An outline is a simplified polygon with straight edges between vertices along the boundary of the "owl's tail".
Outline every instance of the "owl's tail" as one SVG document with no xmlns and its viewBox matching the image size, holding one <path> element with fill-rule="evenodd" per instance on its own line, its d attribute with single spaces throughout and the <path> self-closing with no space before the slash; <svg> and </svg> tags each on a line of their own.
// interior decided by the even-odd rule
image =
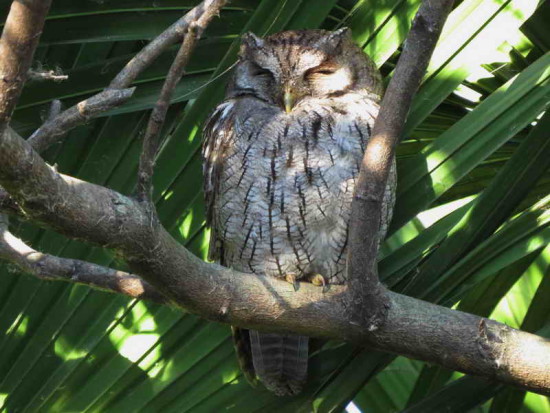
<svg viewBox="0 0 550 413">
<path fill-rule="evenodd" d="M 241 339 L 248 331 L 249 347 L 237 344 L 237 351 L 242 367 L 248 363 L 248 374 L 250 371 L 250 363 L 252 366 L 255 374 L 267 389 L 279 396 L 289 396 L 299 394 L 305 383 L 307 376 L 308 352 L 308 337 L 304 336 L 263 333 L 252 330 L 239 330 Z M 248 354 L 243 354 L 242 350 L 248 347 L 250 351 Z M 251 359 L 251 363 L 242 361 L 247 358 Z"/>
</svg>

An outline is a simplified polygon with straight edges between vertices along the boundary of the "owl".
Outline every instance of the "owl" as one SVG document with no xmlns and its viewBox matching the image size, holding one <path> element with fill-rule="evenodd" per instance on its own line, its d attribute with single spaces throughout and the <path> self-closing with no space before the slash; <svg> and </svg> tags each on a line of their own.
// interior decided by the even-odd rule
<svg viewBox="0 0 550 413">
<path fill-rule="evenodd" d="M 373 63 L 352 40 L 348 28 L 333 32 L 318 30 L 285 31 L 262 38 L 250 33 L 243 36 L 238 60 L 223 102 L 218 105 L 206 123 L 203 134 L 204 186 L 208 224 L 211 228 L 210 259 L 238 271 L 275 277 L 294 283 L 298 280 L 312 282 L 317 285 L 345 283 L 349 219 L 355 183 L 383 90 L 380 75 Z M 298 394 L 306 381 L 308 357 L 308 337 L 289 334 L 274 334 L 234 328 L 234 333 L 241 366 L 247 376 L 259 379 L 268 389 L 281 396 Z M 384 238 L 392 213 L 395 189 L 395 166 L 391 170 L 383 204 L 379 240 Z"/>
</svg>

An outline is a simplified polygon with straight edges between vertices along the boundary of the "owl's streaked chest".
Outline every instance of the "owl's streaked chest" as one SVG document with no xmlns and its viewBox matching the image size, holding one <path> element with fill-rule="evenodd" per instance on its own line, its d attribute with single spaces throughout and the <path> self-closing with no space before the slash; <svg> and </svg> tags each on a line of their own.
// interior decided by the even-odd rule
<svg viewBox="0 0 550 413">
<path fill-rule="evenodd" d="M 247 105 L 245 100 L 227 110 L 233 111 L 233 133 L 225 152 L 216 220 L 223 240 L 226 265 L 248 272 L 261 272 L 281 278 L 291 272 L 299 278 L 318 272 L 331 282 L 340 282 L 344 267 L 347 238 L 347 225 L 354 185 L 365 143 L 370 133 L 369 127 L 377 108 L 362 102 L 347 102 L 345 111 L 336 105 L 304 105 L 288 115 L 271 106 L 260 107 Z"/>
</svg>

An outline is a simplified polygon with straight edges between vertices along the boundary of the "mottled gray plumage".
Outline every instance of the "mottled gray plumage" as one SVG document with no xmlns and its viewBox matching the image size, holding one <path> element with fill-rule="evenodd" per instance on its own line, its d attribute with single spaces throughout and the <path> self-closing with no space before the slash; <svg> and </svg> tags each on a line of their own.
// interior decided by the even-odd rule
<svg viewBox="0 0 550 413">
<path fill-rule="evenodd" d="M 319 274 L 329 283 L 344 284 L 348 225 L 354 186 L 365 146 L 370 136 L 382 90 L 380 75 L 371 61 L 352 41 L 347 29 L 334 32 L 318 30 L 283 32 L 261 39 L 249 33 L 243 37 L 239 60 L 224 101 L 216 108 L 205 127 L 203 154 L 207 220 L 212 229 L 211 258 L 239 271 L 267 275 L 290 280 L 310 279 Z M 239 345 L 241 355 L 248 357 L 240 363 L 249 373 L 256 374 L 269 389 L 280 395 L 297 394 L 303 386 L 307 370 L 307 337 L 271 334 L 240 330 L 236 336 L 248 341 Z M 395 168 L 392 168 L 382 213 L 380 240 L 384 237 L 391 216 L 395 190 Z"/>
</svg>

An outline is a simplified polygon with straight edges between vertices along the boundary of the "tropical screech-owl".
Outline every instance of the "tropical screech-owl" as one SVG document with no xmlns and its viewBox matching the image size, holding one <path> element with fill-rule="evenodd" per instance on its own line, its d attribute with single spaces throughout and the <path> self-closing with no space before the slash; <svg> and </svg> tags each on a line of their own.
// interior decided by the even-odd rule
<svg viewBox="0 0 550 413">
<path fill-rule="evenodd" d="M 286 31 L 262 39 L 250 33 L 243 36 L 239 58 L 224 101 L 218 105 L 207 122 L 204 131 L 204 188 L 207 207 L 207 222 L 212 228 L 210 258 L 238 271 L 273 276 L 291 281 L 304 280 L 316 283 L 344 283 L 348 225 L 355 181 L 366 143 L 370 136 L 382 91 L 381 78 L 373 63 L 352 40 L 348 28 L 332 32 L 320 30 Z M 241 366 L 249 376 L 255 374 L 266 387 L 279 395 L 296 394 L 301 390 L 307 375 L 308 338 L 294 335 L 282 335 L 234 329 Z M 379 238 L 383 239 L 392 213 L 395 185 L 395 167 L 392 167 L 385 196 Z"/>
</svg>

